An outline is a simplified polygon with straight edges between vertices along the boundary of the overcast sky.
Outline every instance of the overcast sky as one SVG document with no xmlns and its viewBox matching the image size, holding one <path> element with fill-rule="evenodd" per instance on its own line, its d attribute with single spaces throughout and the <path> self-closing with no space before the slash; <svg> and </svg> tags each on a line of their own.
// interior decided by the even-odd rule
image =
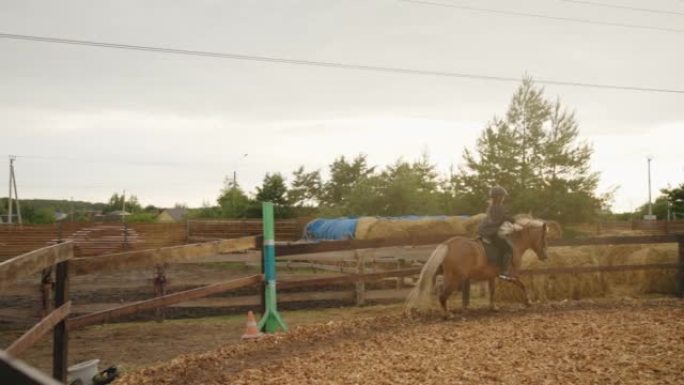
<svg viewBox="0 0 684 385">
<path fill-rule="evenodd" d="M 216 200 L 225 178 L 237 170 L 239 184 L 252 191 L 267 171 L 289 173 L 300 165 L 322 170 L 339 155 L 367 154 L 371 164 L 383 166 L 401 157 L 412 161 L 426 150 L 442 172 L 460 163 L 464 147 L 473 147 L 481 129 L 494 115 L 503 115 L 517 83 L 327 68 L 0 39 L 0 155 L 17 154 L 16 171 L 20 197 L 105 201 L 113 192 L 125 190 L 138 196 L 142 203 L 169 206 L 179 201 L 194 206 Z M 603 22 L 652 26 L 681 32 L 611 26 L 490 13 L 393 0 L 205 1 L 0 1 L 0 32 L 83 40 L 318 61 L 520 78 L 526 73 L 538 79 L 684 90 L 684 1 L 594 0 L 603 3 L 671 11 L 681 15 L 612 8 L 556 0 L 504 1 L 433 1 L 452 4 Z M 582 139 L 594 144 L 593 169 L 601 173 L 600 193 L 618 186 L 613 209 L 629 211 L 648 199 L 646 157 L 652 154 L 653 191 L 684 182 L 684 94 L 585 88 L 546 85 L 546 94 L 576 111 Z M 7 193 L 7 166 L 0 169 L 0 191 Z"/>
</svg>

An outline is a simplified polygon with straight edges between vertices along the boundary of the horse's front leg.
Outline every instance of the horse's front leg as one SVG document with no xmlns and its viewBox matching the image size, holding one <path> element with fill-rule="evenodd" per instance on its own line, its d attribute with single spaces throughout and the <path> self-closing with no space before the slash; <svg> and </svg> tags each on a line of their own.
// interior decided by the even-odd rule
<svg viewBox="0 0 684 385">
<path fill-rule="evenodd" d="M 524 304 L 529 307 L 531 305 L 526 288 L 526 287 L 518 277 L 512 279 L 509 281 L 519 287 L 522 291 L 524 296 Z"/>
<path fill-rule="evenodd" d="M 494 303 L 495 289 L 495 280 L 496 279 L 492 278 L 488 280 L 489 302 L 489 307 L 491 311 L 496 311 L 497 309 Z"/>
</svg>

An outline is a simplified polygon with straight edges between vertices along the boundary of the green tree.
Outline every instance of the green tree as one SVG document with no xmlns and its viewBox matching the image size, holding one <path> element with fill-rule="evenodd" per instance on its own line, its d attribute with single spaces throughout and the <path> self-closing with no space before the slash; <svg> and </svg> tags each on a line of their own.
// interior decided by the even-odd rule
<svg viewBox="0 0 684 385">
<path fill-rule="evenodd" d="M 287 205 L 288 201 L 287 196 L 288 192 L 284 177 L 279 173 L 272 173 L 274 174 L 267 173 L 264 178 L 261 186 L 256 188 L 257 189 L 256 200 L 259 202 L 272 202 L 277 205 Z"/>
<path fill-rule="evenodd" d="M 384 204 L 380 205 L 382 210 L 380 214 L 393 216 L 398 215 L 432 215 L 440 213 L 438 190 L 439 183 L 438 176 L 435 166 L 431 164 L 427 155 L 423 155 L 421 159 L 412 163 L 407 162 L 400 159 L 393 165 L 386 168 L 380 175 L 381 182 L 380 193 Z"/>
<path fill-rule="evenodd" d="M 115 211 L 123 210 L 124 206 L 124 199 L 125 201 L 125 211 L 132 213 L 136 213 L 142 211 L 142 208 L 136 196 L 132 195 L 126 196 L 122 194 L 114 193 L 110 198 L 103 210 L 106 213 L 110 212 Z"/>
<path fill-rule="evenodd" d="M 260 218 L 262 214 L 262 202 L 274 202 L 274 214 L 275 218 L 290 218 L 296 215 L 289 203 L 287 186 L 284 177 L 279 173 L 267 173 L 264 178 L 261 186 L 256 188 L 257 192 L 255 201 L 251 202 L 247 216 L 250 217 Z"/>
<path fill-rule="evenodd" d="M 598 184 L 598 174 L 590 172 L 591 145 L 578 141 L 579 129 L 574 115 L 562 107 L 560 101 L 550 102 L 543 97 L 543 89 L 536 87 L 531 79 L 525 78 L 511 100 L 505 119 L 494 118 L 487 126 L 478 140 L 474 151 L 465 148 L 463 156 L 465 164 L 457 177 L 458 188 L 464 192 L 464 199 L 470 206 L 485 208 L 489 187 L 499 184 L 507 188 L 511 196 L 511 209 L 516 212 L 531 212 L 537 216 L 569 222 L 579 222 L 593 219 L 600 209 L 606 197 L 598 197 L 595 191 Z"/>
<path fill-rule="evenodd" d="M 288 200 L 294 207 L 310 207 L 318 204 L 322 186 L 322 182 L 320 172 L 319 170 L 308 172 L 305 171 L 304 166 L 301 166 L 293 172 L 293 177 L 288 194 Z"/>
<path fill-rule="evenodd" d="M 250 205 L 250 200 L 241 188 L 230 179 L 226 178 L 224 182 L 224 187 L 222 190 L 220 195 L 217 200 L 219 207 L 220 216 L 227 218 L 241 218 L 245 217 Z M 202 212 L 208 214 L 214 213 L 209 207 L 205 207 Z"/>
<path fill-rule="evenodd" d="M 660 190 L 665 196 L 667 200 L 670 204 L 670 209 L 672 214 L 678 218 L 684 218 L 684 183 L 681 183 L 679 186 L 674 188 Z"/>
<path fill-rule="evenodd" d="M 222 215 L 222 210 L 221 206 L 211 205 L 209 202 L 205 201 L 200 208 L 194 209 L 189 209 L 188 216 L 190 218 L 220 218 Z"/>
<path fill-rule="evenodd" d="M 357 186 L 363 185 L 365 190 L 369 185 L 366 180 L 375 173 L 375 167 L 369 167 L 367 163 L 366 155 L 360 154 L 349 162 L 343 155 L 338 158 L 329 166 L 330 178 L 323 186 L 320 196 L 320 200 L 322 205 L 328 208 L 336 207 L 343 210 L 348 204 L 347 201 Z"/>
</svg>

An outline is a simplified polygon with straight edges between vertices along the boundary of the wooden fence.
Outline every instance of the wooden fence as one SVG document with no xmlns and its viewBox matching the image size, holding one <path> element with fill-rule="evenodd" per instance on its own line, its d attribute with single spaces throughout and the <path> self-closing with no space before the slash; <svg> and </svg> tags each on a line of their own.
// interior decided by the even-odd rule
<svg viewBox="0 0 684 385">
<path fill-rule="evenodd" d="M 53 377 L 61 381 L 66 379 L 69 331 L 97 323 L 108 322 L 124 316 L 174 305 L 237 289 L 257 285 L 263 289 L 263 278 L 261 274 L 253 275 L 170 294 L 160 290 L 156 297 L 87 314 L 74 318 L 67 318 L 72 313 L 69 298 L 69 275 L 91 274 L 95 272 L 161 266 L 170 263 L 184 262 L 206 256 L 250 250 L 260 249 L 259 239 L 255 237 L 242 237 L 180 246 L 131 251 L 88 258 L 74 258 L 74 242 L 62 243 L 36 250 L 0 263 L 0 290 L 16 282 L 19 278 L 46 270 L 54 265 L 56 285 L 54 310 L 7 348 L 5 352 L 13 356 L 20 355 L 52 329 L 55 342 L 53 354 Z M 389 270 L 365 271 L 364 254 L 381 251 L 389 252 L 402 248 L 411 248 L 422 255 L 429 254 L 432 246 L 444 240 L 437 237 L 409 240 L 398 239 L 341 241 L 300 244 L 278 244 L 275 251 L 279 262 L 286 263 L 308 258 L 313 261 L 323 261 L 333 254 L 346 255 L 358 262 L 357 270 L 349 274 L 339 274 L 331 276 L 279 281 L 278 287 L 285 290 L 296 288 L 329 288 L 338 285 L 353 285 L 354 290 L 316 292 L 312 293 L 285 293 L 280 295 L 280 300 L 306 301 L 311 300 L 355 300 L 358 305 L 370 300 L 403 298 L 409 288 L 366 290 L 365 284 L 390 278 L 414 276 L 420 272 L 420 266 L 397 266 Z M 575 246 L 624 244 L 679 243 L 678 263 L 549 268 L 521 271 L 522 275 L 565 274 L 653 269 L 678 269 L 678 293 L 684 297 L 684 235 L 631 237 L 608 237 L 577 240 L 561 240 L 553 242 L 550 246 Z M 263 294 L 247 299 L 243 297 L 220 299 L 222 307 L 263 302 Z M 4 359 L 1 366 L 13 371 L 13 366 Z"/>
<path fill-rule="evenodd" d="M 677 280 L 678 294 L 684 298 L 684 235 L 659 235 L 655 236 L 609 237 L 569 240 L 556 240 L 550 243 L 549 247 L 570 246 L 646 244 L 671 243 L 678 243 L 678 263 L 657 263 L 601 266 L 561 267 L 521 270 L 520 275 L 550 275 L 573 274 L 661 269 L 674 269 L 678 271 Z M 408 246 L 405 240 L 355 240 L 309 244 L 276 245 L 276 253 L 278 261 L 307 261 L 315 266 L 322 260 L 334 253 L 347 253 L 349 260 L 358 260 L 358 266 L 364 266 L 364 253 L 379 248 L 388 248 L 400 246 Z M 363 283 L 384 278 L 412 276 L 419 273 L 421 268 L 398 268 L 390 271 L 374 271 L 367 274 L 358 269 L 356 274 L 346 274 L 330 277 L 291 281 L 280 280 L 278 284 L 280 288 L 322 286 L 346 283 L 357 283 L 357 289 L 357 303 L 363 303 L 365 294 L 358 292 L 365 290 Z M 435 245 L 445 239 L 433 238 L 425 238 L 412 241 L 410 246 Z M 343 266 L 332 266 L 333 270 L 339 269 L 344 272 Z M 404 298 L 407 291 L 400 291 L 399 298 Z M 418 252 L 424 253 L 424 249 Z"/>
<path fill-rule="evenodd" d="M 194 240 L 198 240 L 224 238 L 234 238 L 248 236 L 256 236 L 262 234 L 263 228 L 261 219 L 244 219 L 242 220 L 189 220 L 187 223 L 187 230 L 188 238 Z M 275 233 L 278 241 L 291 241 L 300 239 L 307 219 L 293 219 L 289 220 L 279 220 L 275 221 Z"/>
<path fill-rule="evenodd" d="M 103 224 L 93 223 L 64 223 L 45 225 L 0 225 L 0 260 L 8 258 L 56 243 L 58 239 L 66 239 L 73 242 L 75 256 L 82 257 L 99 255 L 122 251 L 153 248 L 184 244 L 187 240 L 185 225 L 181 224 L 157 224 L 139 223 L 133 224 L 107 223 Z"/>
<path fill-rule="evenodd" d="M 64 383 L 67 379 L 68 337 L 70 330 L 118 318 L 126 315 L 170 305 L 257 284 L 263 281 L 262 275 L 253 275 L 186 291 L 179 292 L 70 319 L 66 318 L 71 314 L 71 301 L 69 301 L 70 273 L 83 274 L 101 270 L 140 268 L 187 260 L 217 253 L 242 251 L 256 248 L 256 237 L 249 237 L 141 251 L 137 251 L 90 258 L 74 258 L 74 245 L 72 241 L 61 243 L 35 250 L 0 263 L 0 290 L 14 284 L 17 280 L 41 272 L 43 281 L 54 265 L 55 282 L 54 309 L 4 350 L 0 366 L 3 370 L 0 377 L 17 379 L 16 383 L 37 383 L 30 370 L 26 371 L 5 356 L 18 357 L 51 330 L 53 330 L 53 378 Z M 51 297 L 49 293 L 43 296 Z"/>
<path fill-rule="evenodd" d="M 55 267 L 55 276 L 56 280 L 54 302 L 55 309 L 8 347 L 5 352 L 11 356 L 18 356 L 30 347 L 51 330 L 53 331 L 53 378 L 66 383 L 67 367 L 68 331 L 66 325 L 66 319 L 70 313 L 71 302 L 69 300 L 69 279 L 68 262 L 73 256 L 73 245 L 71 241 L 47 247 L 30 252 L 0 263 L 0 290 L 12 284 L 21 278 Z"/>
<path fill-rule="evenodd" d="M 630 221 L 613 221 L 596 223 L 595 232 L 598 236 L 603 233 L 621 231 L 627 232 L 632 231 L 638 231 L 643 233 L 657 235 L 661 234 L 665 235 L 674 234 L 684 234 L 684 220 L 668 221 L 655 221 L 634 220 Z"/>
<path fill-rule="evenodd" d="M 41 225 L 0 225 L 0 261 L 24 253 L 56 243 L 59 238 L 73 241 L 75 257 L 88 257 L 132 250 L 140 250 L 179 245 L 191 242 L 201 242 L 210 240 L 235 238 L 260 235 L 262 231 L 262 220 L 245 219 L 247 220 L 190 220 L 185 223 L 164 224 L 160 223 L 69 223 Z M 276 220 L 276 232 L 279 241 L 291 241 L 299 239 L 307 219 Z"/>
</svg>

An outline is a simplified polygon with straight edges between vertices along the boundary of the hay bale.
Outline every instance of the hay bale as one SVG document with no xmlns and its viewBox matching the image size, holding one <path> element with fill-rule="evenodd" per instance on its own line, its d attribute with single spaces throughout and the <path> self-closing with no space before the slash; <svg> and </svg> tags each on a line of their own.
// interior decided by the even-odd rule
<svg viewBox="0 0 684 385">
<path fill-rule="evenodd" d="M 572 274 L 525 276 L 521 278 L 526 286 L 531 299 L 540 301 L 570 299 L 576 299 L 604 296 L 604 288 L 602 282 L 601 273 L 584 273 L 582 274 Z M 549 259 L 541 262 L 531 250 L 523 256 L 522 269 L 539 269 L 555 267 L 565 267 L 598 266 L 598 258 L 593 252 L 591 247 L 561 247 L 549 249 Z M 496 299 L 504 301 L 514 301 L 519 302 L 523 300 L 522 292 L 516 287 L 509 283 L 498 284 Z"/>
<path fill-rule="evenodd" d="M 378 217 L 358 217 L 357 225 L 355 233 L 355 239 L 368 239 L 367 235 L 371 227 L 378 221 Z"/>
<path fill-rule="evenodd" d="M 445 237 L 455 236 L 459 235 L 466 236 L 474 234 L 474 231 L 468 230 L 466 223 L 471 218 L 453 217 L 448 217 L 444 219 L 433 219 L 411 220 L 376 218 L 369 219 L 361 218 L 357 226 L 356 239 L 394 239 L 417 240 L 425 237 L 441 235 Z"/>
<path fill-rule="evenodd" d="M 660 269 L 656 270 L 647 270 L 620 272 L 612 272 L 604 273 L 604 281 L 610 295 L 615 296 L 620 296 L 655 293 L 664 294 L 672 294 L 676 292 L 676 269 Z M 677 246 L 672 244 L 644 245 L 606 246 L 602 248 L 601 263 L 608 266 L 654 263 L 677 263 Z"/>
<path fill-rule="evenodd" d="M 621 272 L 605 272 L 555 275 L 525 276 L 521 279 L 527 287 L 531 299 L 544 301 L 549 300 L 576 299 L 607 296 L 628 296 L 653 293 L 671 294 L 676 292 L 676 269 L 658 269 Z M 677 246 L 672 244 L 652 245 L 654 246 L 634 245 L 565 247 L 552 248 L 549 252 L 549 259 L 545 262 L 539 261 L 533 252 L 529 251 L 523 257 L 522 269 L 558 267 L 600 266 L 628 265 L 654 263 L 671 263 L 677 261 Z M 509 283 L 497 281 L 496 301 L 522 301 L 522 293 L 518 288 Z"/>
</svg>

